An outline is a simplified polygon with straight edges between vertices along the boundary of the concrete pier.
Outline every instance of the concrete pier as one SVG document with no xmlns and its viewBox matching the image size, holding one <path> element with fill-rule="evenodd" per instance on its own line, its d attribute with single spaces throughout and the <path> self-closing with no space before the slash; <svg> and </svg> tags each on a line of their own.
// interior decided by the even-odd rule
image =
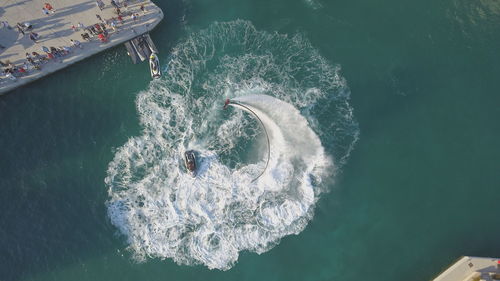
<svg viewBox="0 0 500 281">
<path fill-rule="evenodd" d="M 100 16 L 103 21 L 113 18 L 117 19 L 116 9 L 110 4 L 110 0 L 103 0 L 105 7 L 101 10 L 94 0 L 0 0 L 0 61 L 4 63 L 9 62 L 16 66 L 22 66 L 26 60 L 25 53 L 37 52 L 41 55 L 46 56 L 41 46 L 49 47 L 71 47 L 70 53 L 61 57 L 52 59 L 41 65 L 41 70 L 31 69 L 26 73 L 19 73 L 15 80 L 4 75 L 3 71 L 4 67 L 0 67 L 0 95 L 68 66 L 104 50 L 127 41 L 139 35 L 149 32 L 163 19 L 163 13 L 160 8 L 155 5 L 150 1 L 134 1 L 114 0 L 120 6 L 123 22 L 117 21 L 116 32 L 107 24 L 108 38 L 107 42 L 102 42 L 95 36 L 89 41 L 83 40 L 81 36 L 85 31 L 78 27 L 79 22 L 86 27 L 102 22 L 96 15 Z M 29 38 L 29 31 L 23 35 L 17 28 L 16 23 L 30 23 L 33 27 L 32 31 L 40 36 L 36 43 Z M 42 9 L 48 2 L 55 10 L 46 15 Z M 72 46 L 71 39 L 81 41 L 81 48 Z M 144 6 L 144 12 L 139 8 Z M 136 20 L 131 15 L 137 15 Z M 77 29 L 72 28 L 73 24 Z"/>
<path fill-rule="evenodd" d="M 432 281 L 489 281 L 500 280 L 500 259 L 479 257 L 464 256 L 459 260 L 448 268 Z"/>
</svg>

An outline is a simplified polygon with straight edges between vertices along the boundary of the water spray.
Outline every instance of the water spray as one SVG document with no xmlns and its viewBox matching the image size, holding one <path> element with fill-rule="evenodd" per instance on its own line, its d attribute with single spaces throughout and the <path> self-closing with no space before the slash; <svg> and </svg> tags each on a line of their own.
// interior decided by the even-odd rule
<svg viewBox="0 0 500 281">
<path fill-rule="evenodd" d="M 263 175 L 267 168 L 270 160 L 270 142 L 268 134 L 263 122 L 262 121 L 257 114 L 253 111 L 247 106 L 237 102 L 233 101 L 231 101 L 228 97 L 225 102 L 223 109 L 226 109 L 228 105 L 231 105 L 236 107 L 240 106 L 244 110 L 250 113 L 258 120 L 261 125 L 266 136 L 267 144 L 267 160 L 264 168 L 260 174 L 251 181 L 251 182 L 255 182 L 257 179 Z"/>
</svg>

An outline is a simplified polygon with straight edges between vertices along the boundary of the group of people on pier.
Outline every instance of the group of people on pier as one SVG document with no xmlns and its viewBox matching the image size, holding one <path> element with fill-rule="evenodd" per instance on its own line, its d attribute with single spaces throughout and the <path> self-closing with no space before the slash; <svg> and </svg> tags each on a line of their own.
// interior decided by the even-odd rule
<svg viewBox="0 0 500 281">
<path fill-rule="evenodd" d="M 62 62 L 62 58 L 67 55 L 71 52 L 71 48 L 67 46 L 54 47 L 52 46 L 50 47 L 42 46 L 42 54 L 35 51 L 31 52 L 31 54 L 28 52 L 25 53 L 26 60 L 19 64 L 14 64 L 9 61 L 4 62 L 0 60 L 0 64 L 2 67 L 2 75 L 11 80 L 15 80 L 19 77 L 21 77 L 30 73 L 33 71 L 42 69 L 42 65 L 50 61 L 55 60 L 59 60 L 59 62 Z"/>
<path fill-rule="evenodd" d="M 101 42 L 107 42 L 109 35 L 109 29 L 112 29 L 113 32 L 118 32 L 119 25 L 123 25 L 125 17 L 129 16 L 134 22 L 139 19 L 139 14 L 128 10 L 127 0 L 123 1 L 121 4 L 116 0 L 111 0 L 110 4 L 113 6 L 116 16 L 108 19 L 103 19 L 100 14 L 96 14 L 96 18 L 100 21 L 86 27 L 81 26 L 81 23 L 78 23 L 78 29 L 74 24 L 72 27 L 75 32 L 80 29 L 85 32 L 80 33 L 81 38 L 86 41 L 92 41 L 92 39 L 97 37 Z M 96 6 L 102 11 L 105 6 L 104 2 L 101 0 L 96 0 Z M 140 9 L 144 14 L 146 11 L 144 5 L 140 5 Z M 120 9 L 126 8 L 127 9 L 124 11 Z"/>
<path fill-rule="evenodd" d="M 109 35 L 108 28 L 107 30 L 106 24 L 105 24 L 101 22 L 100 23 L 96 23 L 92 25 L 83 28 L 84 32 L 80 34 L 82 39 L 86 41 L 92 41 L 92 39 L 96 37 L 102 42 L 107 42 Z M 114 27 L 113 30 L 117 30 Z"/>
<path fill-rule="evenodd" d="M 83 48 L 83 44 L 79 41 L 75 39 L 70 39 L 71 46 L 48 47 L 41 46 L 41 54 L 36 51 L 26 52 L 26 59 L 20 62 L 13 63 L 8 60 L 4 61 L 0 61 L 0 65 L 2 69 L 0 72 L 0 78 L 6 78 L 14 81 L 18 78 L 29 74 L 34 71 L 41 70 L 43 65 L 51 61 L 57 61 L 62 62 L 62 58 L 70 53 L 73 48 Z M 102 42 L 107 42 L 109 37 L 109 32 L 111 28 L 113 32 L 118 32 L 118 25 L 124 25 L 124 17 L 129 16 L 134 22 L 139 18 L 139 13 L 134 13 L 128 9 L 127 0 L 121 2 L 118 0 L 111 0 L 110 4 L 113 8 L 116 16 L 109 19 L 103 19 L 98 13 L 96 16 L 99 22 L 86 26 L 79 22 L 70 28 L 75 32 L 79 31 L 82 40 L 90 42 L 96 39 Z M 25 36 L 27 32 L 30 38 L 35 44 L 39 44 L 40 35 L 33 30 L 36 28 L 26 21 L 25 23 L 17 23 L 16 27 L 19 33 Z M 50 3 L 45 3 L 43 10 L 45 14 L 55 13 L 55 10 Z M 96 0 L 97 7 L 102 11 L 106 6 L 102 0 Z M 145 13 L 144 5 L 140 5 L 140 10 Z M 1 46 L 3 50 L 6 47 Z"/>
</svg>

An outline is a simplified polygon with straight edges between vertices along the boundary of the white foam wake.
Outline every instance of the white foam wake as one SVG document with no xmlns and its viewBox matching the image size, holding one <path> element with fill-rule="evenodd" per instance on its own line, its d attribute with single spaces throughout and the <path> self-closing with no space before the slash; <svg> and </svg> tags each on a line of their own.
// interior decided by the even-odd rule
<svg viewBox="0 0 500 281">
<path fill-rule="evenodd" d="M 333 160 L 326 154 L 320 138 L 330 144 L 343 144 L 327 153 L 341 159 L 349 154 L 357 132 L 348 103 L 348 91 L 336 67 L 331 67 L 301 36 L 290 38 L 282 35 L 259 32 L 249 22 L 238 21 L 226 23 L 217 23 L 189 37 L 174 49 L 175 57 L 169 64 L 170 74 L 162 80 L 153 82 L 149 88 L 138 95 L 137 103 L 143 134 L 132 138 L 116 152 L 114 160 L 110 163 L 105 181 L 109 189 L 108 212 L 112 222 L 126 238 L 130 250 L 138 261 L 150 258 L 170 258 L 180 264 L 203 264 L 210 268 L 227 270 L 236 263 L 240 251 L 245 250 L 262 253 L 276 245 L 282 237 L 302 231 L 312 217 L 314 206 L 324 188 L 320 183 L 334 171 Z M 263 169 L 266 146 L 263 133 L 254 118 L 240 110 L 222 110 L 222 104 L 226 96 L 247 106 L 259 116 L 268 132 L 270 141 L 270 158 L 268 170 L 257 181 L 251 182 Z M 198 164 L 197 178 L 193 178 L 186 171 L 182 161 L 182 153 L 188 149 L 197 150 Z"/>
<path fill-rule="evenodd" d="M 320 178 L 330 163 L 325 155 L 319 139 L 309 127 L 307 122 L 293 106 L 272 97 L 261 95 L 238 97 L 237 101 L 251 108 L 261 119 L 269 133 L 271 153 L 271 158 L 268 170 L 258 181 L 251 183 L 252 176 L 261 169 L 262 163 L 244 165 L 236 169 L 230 169 L 218 160 L 216 152 L 208 150 L 202 146 L 198 147 L 200 169 L 196 178 L 190 176 L 179 162 L 180 150 L 165 151 L 161 159 L 156 159 L 155 150 L 162 146 L 161 141 L 145 138 L 132 139 L 125 150 L 120 151 L 114 161 L 118 166 L 111 165 L 109 182 L 113 182 L 120 165 L 125 165 L 132 173 L 126 177 L 129 187 L 124 189 L 118 185 L 112 189 L 109 210 L 112 220 L 128 237 L 135 253 L 144 256 L 172 258 L 178 262 L 206 264 L 210 268 L 228 269 L 237 259 L 240 250 L 265 251 L 283 236 L 300 232 L 311 214 L 310 209 L 317 199 L 310 177 Z M 132 179 L 141 168 L 140 178 L 136 183 Z"/>
</svg>

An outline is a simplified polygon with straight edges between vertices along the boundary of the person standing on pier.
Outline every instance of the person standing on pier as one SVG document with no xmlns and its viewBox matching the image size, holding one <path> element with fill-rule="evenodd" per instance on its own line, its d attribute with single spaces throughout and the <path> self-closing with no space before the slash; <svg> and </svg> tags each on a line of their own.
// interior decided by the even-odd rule
<svg viewBox="0 0 500 281">
<path fill-rule="evenodd" d="M 81 49 L 83 48 L 83 47 L 79 41 L 77 40 L 70 39 L 71 42 L 73 46 L 77 47 Z"/>
<path fill-rule="evenodd" d="M 96 6 L 102 11 L 104 9 L 105 5 L 103 1 L 101 0 L 96 0 Z"/>
<path fill-rule="evenodd" d="M 34 43 L 37 43 L 37 41 L 39 37 L 39 35 L 38 34 L 34 32 L 30 32 L 29 37 Z"/>
<path fill-rule="evenodd" d="M 100 33 L 98 36 L 99 40 L 102 42 L 107 42 L 107 37 L 103 34 L 105 33 Z"/>
<path fill-rule="evenodd" d="M 116 31 L 117 33 L 117 23 L 114 17 L 110 20 L 110 25 L 115 33 Z"/>
<path fill-rule="evenodd" d="M 82 39 L 90 42 L 91 40 L 90 35 L 86 32 L 85 32 L 81 34 Z"/>
<path fill-rule="evenodd" d="M 44 6 L 46 10 L 52 13 L 55 13 L 55 9 L 52 9 L 54 8 L 50 5 L 52 4 L 46 3 L 45 2 L 45 6 Z"/>
<path fill-rule="evenodd" d="M 49 3 L 45 3 L 45 4 L 44 8 L 48 11 L 52 13 L 55 13 L 56 11 Z"/>
<path fill-rule="evenodd" d="M 9 25 L 8 21 L 2 21 L 1 24 L 2 26 L 8 28 L 8 29 L 12 29 L 13 28 Z"/>
<path fill-rule="evenodd" d="M 17 23 L 17 28 L 19 33 L 21 33 L 24 37 L 25 33 L 23 29 L 23 26 L 19 23 Z"/>
<path fill-rule="evenodd" d="M 110 2 L 113 7 L 118 8 L 119 8 L 118 4 L 113 0 L 110 1 L 112 2 Z"/>
<path fill-rule="evenodd" d="M 101 16 L 97 14 L 96 15 L 97 19 L 102 22 L 103 21 Z"/>
</svg>

